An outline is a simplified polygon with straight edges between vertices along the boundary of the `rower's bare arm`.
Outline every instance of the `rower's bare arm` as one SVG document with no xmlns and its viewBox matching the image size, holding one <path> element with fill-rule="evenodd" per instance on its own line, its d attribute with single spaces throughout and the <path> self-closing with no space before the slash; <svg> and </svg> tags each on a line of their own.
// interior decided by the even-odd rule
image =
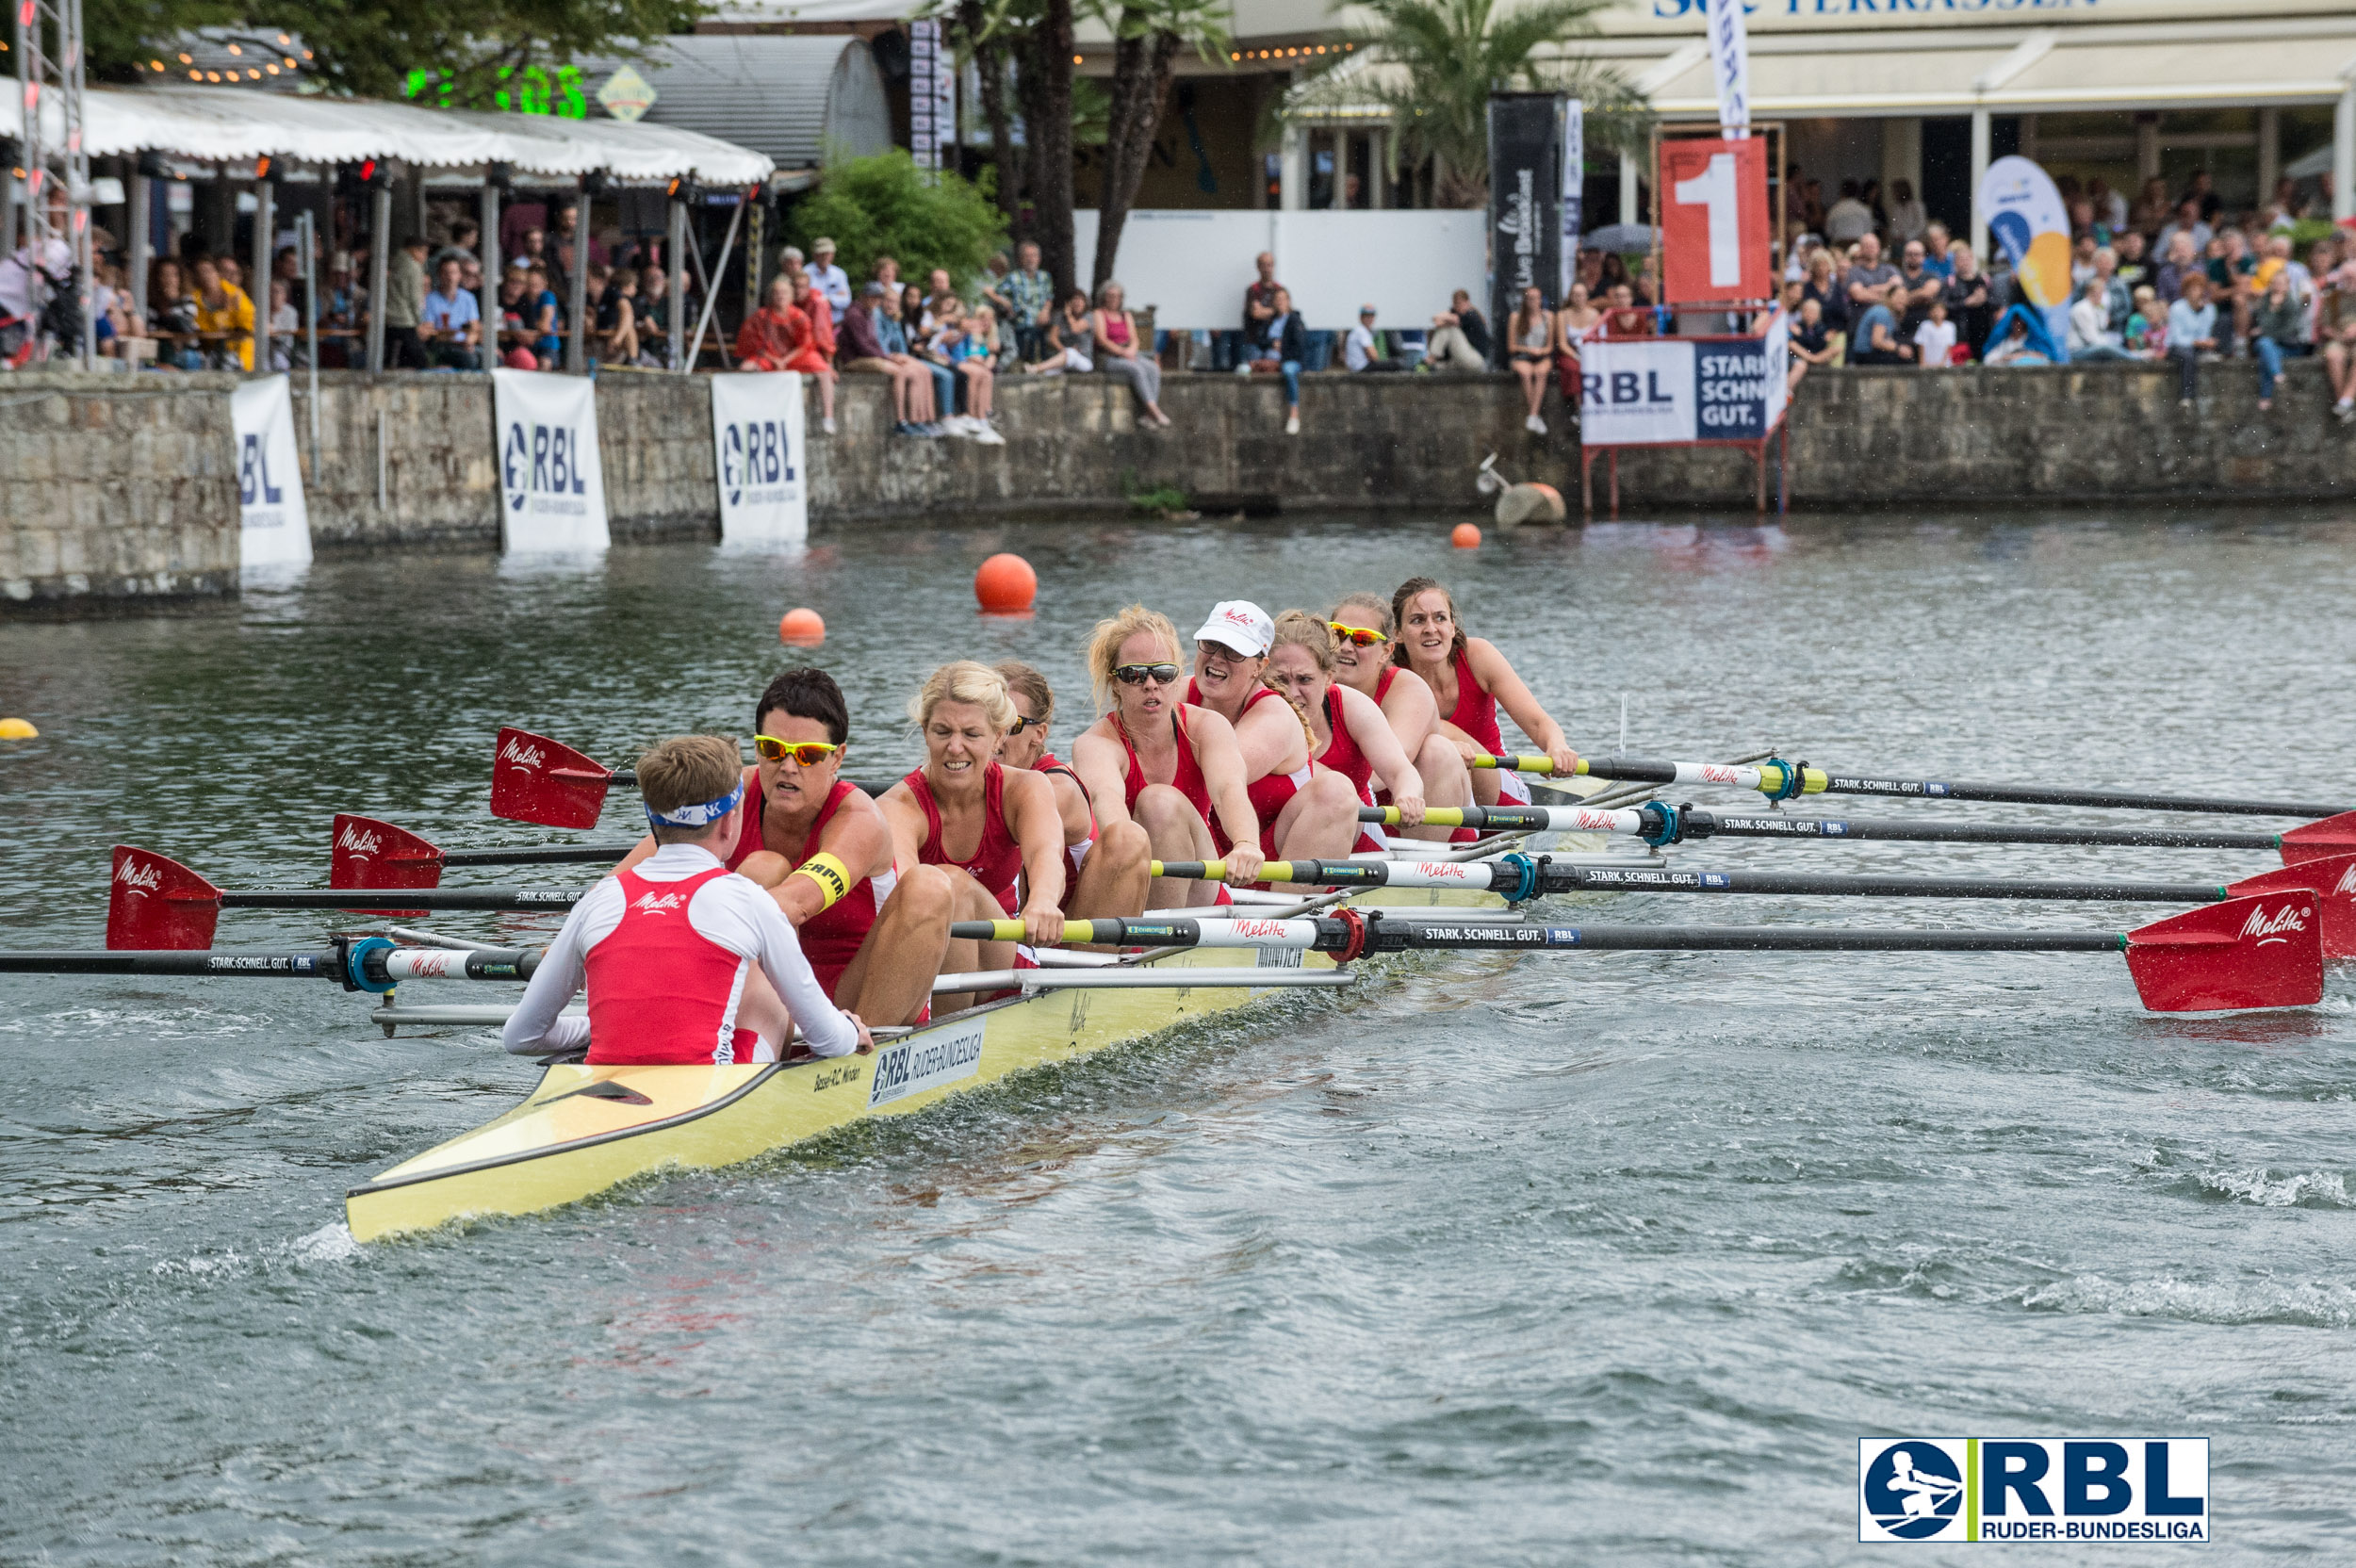
<svg viewBox="0 0 2356 1568">
<path fill-rule="evenodd" d="M 1289 702 L 1281 699 L 1275 702 L 1254 702 L 1233 727 L 1247 782 L 1276 773 L 1292 773 L 1307 761 L 1307 739 L 1297 712 Z"/>
<path fill-rule="evenodd" d="M 1022 851 L 1026 896 L 1021 913 L 1026 926 L 1025 939 L 1035 944 L 1053 945 L 1061 941 L 1063 919 L 1061 908 L 1069 862 L 1064 847 L 1063 822 L 1050 781 L 1039 774 L 1009 769 L 1006 776 L 1004 809 L 1008 826 Z"/>
<path fill-rule="evenodd" d="M 1222 716 L 1208 709 L 1197 709 L 1188 734 L 1216 814 L 1232 845 L 1226 856 L 1230 883 L 1255 881 L 1265 858 L 1259 847 L 1259 824 L 1248 792 L 1248 776 L 1234 728 Z"/>
<path fill-rule="evenodd" d="M 892 834 L 875 802 L 860 793 L 845 798 L 822 833 L 816 850 L 836 858 L 853 883 L 889 871 L 893 865 Z M 825 909 L 827 903 L 826 892 L 812 876 L 793 874 L 792 869 L 771 890 L 776 902 L 796 929 Z"/>
<path fill-rule="evenodd" d="M 1131 822 L 1126 801 L 1126 755 L 1124 749 L 1113 740 L 1091 731 L 1082 734 L 1074 743 L 1072 761 L 1094 805 L 1101 826 Z"/>
<path fill-rule="evenodd" d="M 898 783 L 875 799 L 875 806 L 888 827 L 893 864 L 911 865 L 920 861 L 923 844 L 931 826 L 905 783 Z"/>
<path fill-rule="evenodd" d="M 1428 683 L 1412 676 L 1395 679 L 1380 705 L 1403 750 L 1412 757 L 1442 725 L 1436 701 Z"/>
<path fill-rule="evenodd" d="M 1337 685 L 1333 689 L 1342 694 L 1342 712 L 1350 735 L 1376 773 L 1389 784 L 1404 825 L 1420 825 L 1425 805 L 1420 776 L 1405 753 L 1383 710 L 1370 698 L 1351 688 Z"/>
<path fill-rule="evenodd" d="M 1053 792 L 1064 834 L 1066 847 L 1077 845 L 1090 838 L 1092 820 L 1089 795 L 1070 775 L 1059 773 L 1041 775 Z"/>
<path fill-rule="evenodd" d="M 1474 676 L 1523 730 L 1552 759 L 1557 775 L 1566 776 L 1575 772 L 1579 759 L 1558 723 L 1548 714 L 1500 651 L 1483 638 L 1468 639 L 1467 654 Z"/>
</svg>

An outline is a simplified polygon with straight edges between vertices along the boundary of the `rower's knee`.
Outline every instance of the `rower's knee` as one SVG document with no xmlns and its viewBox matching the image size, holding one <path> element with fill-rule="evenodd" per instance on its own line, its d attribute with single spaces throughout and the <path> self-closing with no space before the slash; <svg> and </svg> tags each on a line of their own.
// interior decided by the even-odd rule
<svg viewBox="0 0 2356 1568">
<path fill-rule="evenodd" d="M 1125 868 L 1153 859 L 1153 844 L 1147 829 L 1135 821 L 1103 825 L 1096 844 L 1089 856 L 1104 855 L 1109 863 Z"/>
<path fill-rule="evenodd" d="M 1139 794 L 1131 813 L 1133 819 L 1148 836 L 1151 844 L 1167 845 L 1190 841 L 1192 826 L 1201 821 L 1190 802 L 1173 787 L 1166 785 L 1148 785 Z"/>
<path fill-rule="evenodd" d="M 898 907 L 904 919 L 913 923 L 947 925 L 954 918 L 957 906 L 957 887 L 944 868 L 935 865 L 919 865 L 901 873 L 890 902 Z"/>
<path fill-rule="evenodd" d="M 1341 815 L 1355 823 L 1357 809 L 1364 804 L 1350 779 L 1342 774 L 1320 768 L 1302 792 L 1309 796 L 1310 808 L 1320 816 Z"/>
</svg>

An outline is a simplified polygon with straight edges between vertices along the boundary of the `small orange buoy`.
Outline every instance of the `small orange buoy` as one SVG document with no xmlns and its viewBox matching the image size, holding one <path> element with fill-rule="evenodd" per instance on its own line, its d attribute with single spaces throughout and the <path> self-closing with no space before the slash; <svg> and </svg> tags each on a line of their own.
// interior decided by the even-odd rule
<svg viewBox="0 0 2356 1568">
<path fill-rule="evenodd" d="M 805 607 L 797 607 L 788 612 L 780 620 L 778 633 L 781 643 L 798 646 L 816 646 L 823 643 L 826 633 L 825 622 L 816 612 Z"/>
<path fill-rule="evenodd" d="M 1464 522 L 1456 525 L 1451 533 L 1451 542 L 1454 547 L 1467 549 L 1480 547 L 1482 538 L 1481 531 L 1478 526 L 1470 522 Z"/>
<path fill-rule="evenodd" d="M 987 559 L 976 571 L 973 587 L 982 611 L 987 613 L 1017 614 L 1033 609 L 1037 589 L 1037 575 L 1025 559 L 1011 553 L 998 553 Z"/>
</svg>

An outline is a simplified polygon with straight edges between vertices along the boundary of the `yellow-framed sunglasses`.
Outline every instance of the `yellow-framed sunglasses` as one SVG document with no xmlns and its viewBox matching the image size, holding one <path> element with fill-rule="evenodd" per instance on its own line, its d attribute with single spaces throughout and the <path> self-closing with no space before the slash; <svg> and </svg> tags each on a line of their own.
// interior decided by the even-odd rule
<svg viewBox="0 0 2356 1568">
<path fill-rule="evenodd" d="M 789 742 L 763 734 L 756 734 L 753 739 L 757 755 L 763 760 L 776 761 L 791 757 L 799 766 L 810 767 L 817 765 L 843 748 L 834 743 L 811 742 Z"/>
<path fill-rule="evenodd" d="M 1388 635 L 1377 629 L 1352 626 L 1328 621 L 1329 629 L 1336 638 L 1361 647 L 1390 641 Z"/>
</svg>

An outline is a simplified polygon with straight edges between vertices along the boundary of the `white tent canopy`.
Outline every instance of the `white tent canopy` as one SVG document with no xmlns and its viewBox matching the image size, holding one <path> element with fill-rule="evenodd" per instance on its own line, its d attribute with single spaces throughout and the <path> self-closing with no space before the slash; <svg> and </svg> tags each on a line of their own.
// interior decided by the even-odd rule
<svg viewBox="0 0 2356 1568">
<path fill-rule="evenodd" d="M 130 90 L 90 90 L 87 95 L 86 148 L 95 157 L 154 151 L 199 161 L 248 161 L 262 156 L 313 163 L 338 163 L 386 157 L 423 167 L 472 167 L 504 161 L 520 173 L 572 176 L 600 170 L 626 180 L 663 180 L 685 174 L 715 187 L 763 182 L 776 168 L 771 157 L 714 138 L 669 125 L 456 110 L 316 95 L 288 95 L 237 89 L 172 86 Z M 13 93 L 0 96 L 0 136 L 16 137 L 22 130 L 22 114 Z M 55 99 L 44 106 L 44 133 L 52 139 L 63 139 Z"/>
</svg>

